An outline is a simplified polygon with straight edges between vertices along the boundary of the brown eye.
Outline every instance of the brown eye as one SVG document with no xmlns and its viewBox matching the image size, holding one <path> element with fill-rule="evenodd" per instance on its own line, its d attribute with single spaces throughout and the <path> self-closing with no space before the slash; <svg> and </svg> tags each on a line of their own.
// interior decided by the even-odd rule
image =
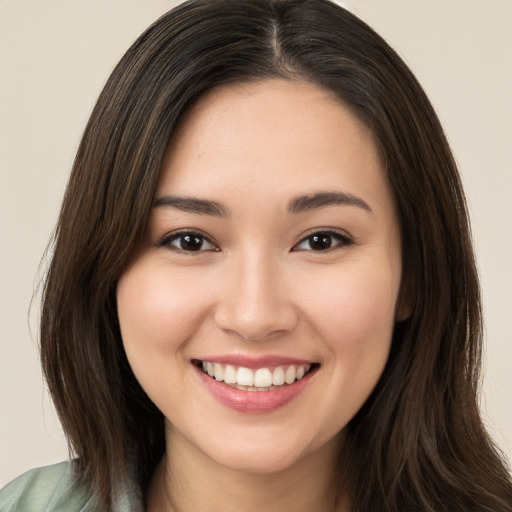
<svg viewBox="0 0 512 512">
<path fill-rule="evenodd" d="M 317 252 L 328 251 L 328 250 L 343 246 L 350 245 L 353 241 L 348 237 L 340 233 L 331 231 L 319 231 L 305 238 L 294 247 L 294 250 L 305 251 L 313 251 Z"/>
<path fill-rule="evenodd" d="M 188 252 L 215 251 L 219 249 L 205 236 L 199 233 L 191 231 L 183 231 L 177 233 L 171 234 L 165 237 L 159 244 L 159 246 L 164 246 L 181 251 Z"/>
</svg>

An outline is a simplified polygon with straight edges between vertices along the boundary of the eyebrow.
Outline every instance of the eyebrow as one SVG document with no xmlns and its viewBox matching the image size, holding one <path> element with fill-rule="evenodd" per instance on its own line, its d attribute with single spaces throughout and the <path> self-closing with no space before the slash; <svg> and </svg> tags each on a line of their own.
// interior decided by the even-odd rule
<svg viewBox="0 0 512 512">
<path fill-rule="evenodd" d="M 219 203 L 214 201 L 188 197 L 183 197 L 166 195 L 161 197 L 154 203 L 153 207 L 172 207 L 186 212 L 200 214 L 225 217 L 225 216 L 229 215 L 229 210 L 224 206 Z"/>
<path fill-rule="evenodd" d="M 372 211 L 369 205 L 362 199 L 349 193 L 339 192 L 320 192 L 309 195 L 303 195 L 292 199 L 288 205 L 288 212 L 294 214 L 335 205 L 345 205 L 358 207 L 372 213 Z M 216 201 L 187 197 L 167 195 L 161 197 L 154 203 L 153 207 L 172 207 L 190 213 L 224 217 L 228 216 L 230 213 L 229 209 Z"/>
<path fill-rule="evenodd" d="M 345 205 L 359 207 L 371 213 L 373 211 L 368 204 L 362 199 L 349 193 L 341 192 L 321 192 L 310 195 L 305 195 L 297 197 L 291 200 L 288 205 L 288 213 L 299 213 L 315 209 L 336 205 Z"/>
</svg>

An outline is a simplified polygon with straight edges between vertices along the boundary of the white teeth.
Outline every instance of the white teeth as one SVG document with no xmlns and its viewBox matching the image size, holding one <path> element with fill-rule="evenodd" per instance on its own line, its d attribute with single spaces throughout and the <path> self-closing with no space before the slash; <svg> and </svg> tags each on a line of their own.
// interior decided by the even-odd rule
<svg viewBox="0 0 512 512">
<path fill-rule="evenodd" d="M 285 383 L 285 373 L 283 368 L 281 367 L 277 367 L 274 371 L 272 375 L 272 384 L 277 386 L 282 385 Z"/>
<path fill-rule="evenodd" d="M 227 365 L 224 370 L 224 382 L 227 384 L 236 384 L 237 382 L 237 374 L 236 370 L 233 366 L 229 365 Z"/>
<path fill-rule="evenodd" d="M 303 378 L 311 368 L 311 364 L 300 365 L 278 366 L 272 370 L 269 368 L 261 368 L 254 370 L 244 367 L 236 367 L 215 362 L 202 362 L 201 365 L 203 371 L 216 380 L 221 381 L 236 388 L 248 391 L 268 391 L 284 385 L 293 384 L 295 381 Z"/>
<path fill-rule="evenodd" d="M 295 366 L 289 366 L 286 371 L 285 374 L 285 381 L 287 384 L 291 384 L 295 382 L 296 376 L 296 370 Z"/>
<path fill-rule="evenodd" d="M 223 366 L 218 363 L 214 363 L 214 375 L 216 380 L 219 381 L 223 381 L 224 379 L 224 371 Z"/>
<path fill-rule="evenodd" d="M 254 375 L 253 371 L 247 368 L 241 367 L 239 367 L 237 371 L 237 382 L 239 385 L 248 386 L 254 386 Z"/>
<path fill-rule="evenodd" d="M 261 368 L 256 371 L 254 375 L 254 386 L 260 388 L 266 388 L 270 387 L 273 383 L 273 376 L 268 368 Z"/>
</svg>

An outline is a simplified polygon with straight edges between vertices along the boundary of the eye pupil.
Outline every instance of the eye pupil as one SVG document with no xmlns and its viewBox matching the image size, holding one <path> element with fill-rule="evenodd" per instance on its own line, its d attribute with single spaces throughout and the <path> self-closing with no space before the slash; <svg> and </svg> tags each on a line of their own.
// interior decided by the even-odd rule
<svg viewBox="0 0 512 512">
<path fill-rule="evenodd" d="M 180 241 L 180 248 L 184 250 L 191 251 L 197 251 L 201 249 L 203 242 L 203 238 L 200 236 L 192 234 L 189 234 L 181 236 Z"/>
<path fill-rule="evenodd" d="M 316 250 L 324 250 L 330 248 L 332 244 L 332 236 L 327 233 L 319 233 L 310 237 L 310 245 L 311 249 Z"/>
</svg>

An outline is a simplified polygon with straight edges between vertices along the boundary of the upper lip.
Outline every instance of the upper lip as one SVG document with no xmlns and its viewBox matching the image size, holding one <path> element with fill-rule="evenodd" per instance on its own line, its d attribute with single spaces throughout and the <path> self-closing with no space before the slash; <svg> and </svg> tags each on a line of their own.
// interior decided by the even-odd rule
<svg viewBox="0 0 512 512">
<path fill-rule="evenodd" d="M 197 361 L 217 363 L 252 369 L 297 365 L 313 364 L 316 362 L 310 360 L 293 358 L 288 356 L 276 355 L 264 355 L 255 357 L 246 355 L 238 354 L 234 355 L 228 354 L 226 355 L 219 355 L 194 358 L 193 360 Z"/>
</svg>

